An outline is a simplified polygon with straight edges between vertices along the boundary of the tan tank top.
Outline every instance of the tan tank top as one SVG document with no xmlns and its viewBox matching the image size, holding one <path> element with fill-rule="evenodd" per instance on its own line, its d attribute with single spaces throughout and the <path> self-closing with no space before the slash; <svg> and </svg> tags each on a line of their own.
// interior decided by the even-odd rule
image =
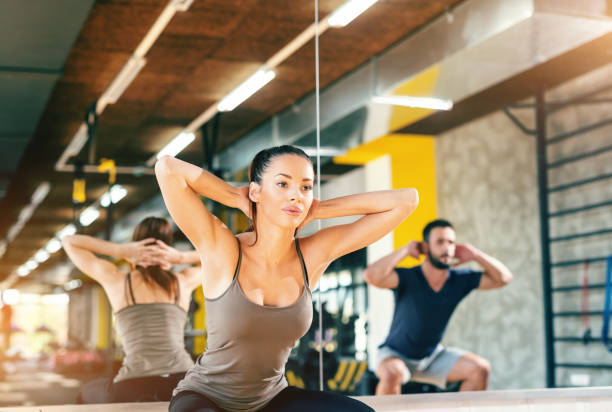
<svg viewBox="0 0 612 412">
<path fill-rule="evenodd" d="M 237 280 L 242 256 L 240 242 L 238 240 L 239 256 L 232 283 L 222 295 L 214 299 L 205 299 L 206 313 L 206 323 L 208 339 L 206 352 L 201 355 L 174 391 L 175 396 L 180 391 L 194 391 L 207 397 L 220 407 L 230 412 L 245 411 L 255 411 L 261 408 L 287 386 L 284 369 L 291 350 L 295 344 L 309 329 L 313 315 L 312 298 L 308 282 L 307 270 L 296 238 L 295 243 L 304 278 L 304 287 L 301 295 L 292 305 L 282 307 L 262 306 L 251 301 L 244 294 Z"/>
<path fill-rule="evenodd" d="M 115 377 L 114 382 L 147 376 L 155 376 L 185 372 L 194 365 L 189 353 L 185 350 L 184 337 L 184 329 L 187 319 L 187 313 L 177 304 L 179 299 L 178 294 L 175 298 L 175 304 L 169 303 L 136 303 L 134 298 L 131 281 L 131 274 L 127 273 L 126 282 L 133 303 L 115 313 L 116 327 L 117 332 L 122 342 L 125 355 L 122 366 Z"/>
</svg>

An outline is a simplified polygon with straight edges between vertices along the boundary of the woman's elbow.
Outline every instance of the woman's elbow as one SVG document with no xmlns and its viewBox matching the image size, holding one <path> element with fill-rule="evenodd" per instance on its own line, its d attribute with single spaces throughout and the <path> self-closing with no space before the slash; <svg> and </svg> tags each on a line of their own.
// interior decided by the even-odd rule
<svg viewBox="0 0 612 412">
<path fill-rule="evenodd" d="M 514 276 L 511 271 L 507 271 L 502 277 L 502 285 L 500 286 L 505 286 L 509 284 L 514 278 Z"/>
<path fill-rule="evenodd" d="M 172 162 L 174 158 L 168 155 L 165 155 L 158 159 L 155 165 L 155 174 L 158 179 L 161 177 L 171 174 L 172 166 Z"/>
<path fill-rule="evenodd" d="M 415 210 L 419 203 L 419 196 L 418 191 L 414 188 L 408 188 L 402 190 L 402 194 L 400 202 L 401 203 L 401 207 L 406 209 L 410 213 Z"/>
<path fill-rule="evenodd" d="M 409 188 L 408 191 L 408 202 L 411 206 L 415 208 L 418 206 L 419 202 L 419 194 L 416 188 Z"/>
<path fill-rule="evenodd" d="M 363 278 L 366 283 L 372 285 L 373 283 L 373 275 L 371 270 L 369 270 L 366 268 L 363 273 Z"/>
</svg>

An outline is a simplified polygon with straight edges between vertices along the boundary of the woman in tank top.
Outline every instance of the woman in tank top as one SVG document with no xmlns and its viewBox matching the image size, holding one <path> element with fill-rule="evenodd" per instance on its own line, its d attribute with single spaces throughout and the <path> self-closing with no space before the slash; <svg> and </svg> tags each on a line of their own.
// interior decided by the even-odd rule
<svg viewBox="0 0 612 412">
<path fill-rule="evenodd" d="M 178 273 L 171 272 L 172 265 L 182 264 L 191 265 L 201 261 L 196 251 L 180 252 L 171 247 L 173 234 L 172 226 L 164 219 L 149 217 L 138 224 L 133 233 L 132 242 L 122 244 L 110 242 L 86 235 L 67 236 L 62 241 L 64 249 L 77 268 L 100 284 L 108 297 L 115 317 L 117 332 L 121 340 L 125 356 L 121 367 L 114 379 L 102 378 L 85 384 L 80 391 L 78 403 L 138 402 L 169 400 L 175 386 L 193 364 L 191 357 L 184 348 L 184 329 L 192 290 L 201 284 L 200 268 L 190 267 Z M 96 256 L 103 255 L 126 260 L 130 263 L 131 269 L 127 274 L 109 261 Z"/>
<path fill-rule="evenodd" d="M 203 411 L 292 411 L 373 411 L 370 407 L 354 399 L 335 393 L 312 391 L 289 387 L 284 376 L 284 368 L 291 349 L 297 340 L 306 333 L 312 320 L 311 291 L 332 260 L 368 245 L 386 235 L 411 214 L 419 202 L 416 189 L 391 190 L 360 194 L 322 201 L 313 198 L 314 170 L 310 158 L 301 150 L 292 146 L 282 146 L 263 150 L 254 157 L 249 170 L 249 186 L 236 188 L 201 168 L 168 156 L 163 157 L 156 163 L 156 174 L 166 206 L 176 223 L 195 247 L 205 265 L 202 270 L 206 310 L 207 348 L 176 388 L 170 406 L 170 412 Z M 230 207 L 239 209 L 252 219 L 253 230 L 236 236 L 206 209 L 199 196 L 203 196 Z M 364 215 L 353 223 L 329 227 L 303 238 L 296 237 L 297 229 L 314 220 L 354 215 Z"/>
</svg>

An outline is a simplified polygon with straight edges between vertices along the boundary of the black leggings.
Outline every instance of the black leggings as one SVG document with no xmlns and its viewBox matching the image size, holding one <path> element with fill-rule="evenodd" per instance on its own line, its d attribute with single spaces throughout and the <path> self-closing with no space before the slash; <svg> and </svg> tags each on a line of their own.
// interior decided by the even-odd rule
<svg viewBox="0 0 612 412">
<path fill-rule="evenodd" d="M 354 412 L 374 412 L 374 410 L 365 404 L 352 398 L 337 393 L 306 390 L 293 387 L 287 387 L 276 396 L 263 408 L 257 412 L 343 412 L 349 411 Z M 206 397 L 198 393 L 191 391 L 183 391 L 172 398 L 169 408 L 169 412 L 225 412 L 225 410 L 219 407 Z"/>
<path fill-rule="evenodd" d="M 144 402 L 167 401 L 171 399 L 173 390 L 181 379 L 183 379 L 185 372 L 164 376 L 153 376 L 129 379 L 113 383 L 112 378 L 101 378 L 87 383 L 82 386 L 77 399 L 76 403 L 83 404 L 126 402 Z"/>
</svg>

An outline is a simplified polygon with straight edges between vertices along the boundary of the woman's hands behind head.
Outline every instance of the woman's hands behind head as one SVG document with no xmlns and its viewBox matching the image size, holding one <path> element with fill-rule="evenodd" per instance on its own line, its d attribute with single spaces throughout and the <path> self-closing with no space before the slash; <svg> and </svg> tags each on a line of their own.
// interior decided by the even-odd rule
<svg viewBox="0 0 612 412">
<path fill-rule="evenodd" d="M 155 251 L 155 238 L 148 238 L 138 241 L 129 242 L 121 245 L 121 257 L 129 262 L 133 264 L 142 259 L 142 257 L 150 254 Z"/>
<path fill-rule="evenodd" d="M 123 257 L 127 260 L 134 266 L 140 266 L 145 268 L 151 266 L 159 266 L 165 270 L 170 270 L 174 264 L 181 264 L 181 253 L 177 250 L 167 245 L 163 242 L 154 238 L 148 238 L 143 240 L 135 242 L 130 242 L 123 245 L 125 253 Z"/>
<path fill-rule="evenodd" d="M 238 188 L 240 196 L 238 207 L 249 219 L 252 219 L 251 202 L 249 195 L 249 186 L 244 186 L 239 188 Z"/>
</svg>

